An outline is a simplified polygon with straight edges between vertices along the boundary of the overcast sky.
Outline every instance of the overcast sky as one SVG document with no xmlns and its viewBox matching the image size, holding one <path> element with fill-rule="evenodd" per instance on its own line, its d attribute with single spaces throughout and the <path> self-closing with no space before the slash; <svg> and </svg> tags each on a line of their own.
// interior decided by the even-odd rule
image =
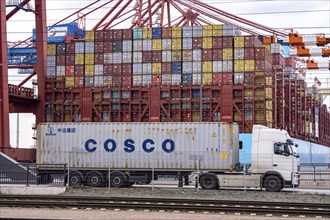
<svg viewBox="0 0 330 220">
<path fill-rule="evenodd" d="M 330 36 L 330 0 L 244 0 L 207 0 L 201 2 L 207 3 L 224 11 L 258 23 L 264 25 L 274 28 L 284 28 L 289 29 L 293 28 L 301 34 L 307 34 L 324 33 Z M 33 13 L 21 11 L 7 22 L 8 37 L 8 41 L 13 41 L 24 40 L 32 35 L 32 30 L 35 26 Z M 70 1 L 66 0 L 47 0 L 47 24 L 51 25 L 77 10 L 93 2 L 89 0 Z M 21 114 L 20 127 L 20 141 L 19 145 L 28 147 L 33 145 L 31 124 L 35 123 L 33 115 Z M 310 83 L 316 74 L 320 79 L 323 87 L 330 87 L 327 81 L 330 77 L 330 71 L 316 71 L 307 73 L 307 79 Z M 99 10 L 87 17 L 86 24 L 86 29 L 91 29 L 93 26 L 109 8 L 115 4 L 111 4 L 102 10 Z M 11 127 L 11 145 L 16 147 L 16 114 L 10 115 Z M 26 76 L 19 75 L 14 71 L 10 70 L 10 83 L 17 84 Z M 324 59 L 316 58 L 322 62 L 325 62 L 329 59 Z M 326 105 L 330 106 L 330 101 L 328 98 Z M 32 87 L 31 81 L 26 86 Z M 32 5 L 34 5 L 34 1 L 31 1 Z M 12 8 L 7 8 L 8 12 Z M 12 0 L 8 2 L 16 2 Z M 101 1 L 103 4 L 105 1 Z"/>
</svg>

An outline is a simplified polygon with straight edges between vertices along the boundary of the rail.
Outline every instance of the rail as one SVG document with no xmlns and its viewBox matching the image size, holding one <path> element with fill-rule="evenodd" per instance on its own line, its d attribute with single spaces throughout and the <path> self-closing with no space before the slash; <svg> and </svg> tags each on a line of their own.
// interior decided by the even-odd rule
<svg viewBox="0 0 330 220">
<path fill-rule="evenodd" d="M 9 95 L 21 97 L 26 98 L 35 99 L 34 90 L 35 89 L 23 87 L 18 87 L 17 85 L 9 84 L 8 85 L 8 91 Z"/>
</svg>

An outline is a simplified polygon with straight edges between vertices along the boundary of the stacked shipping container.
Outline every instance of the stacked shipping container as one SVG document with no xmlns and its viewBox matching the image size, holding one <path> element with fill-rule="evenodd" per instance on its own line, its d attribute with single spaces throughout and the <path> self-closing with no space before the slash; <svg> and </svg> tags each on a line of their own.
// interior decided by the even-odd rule
<svg viewBox="0 0 330 220">
<path fill-rule="evenodd" d="M 286 110 L 285 106 L 294 99 L 287 100 L 285 95 L 290 90 L 294 93 L 293 85 L 283 82 L 283 78 L 290 74 L 283 73 L 285 66 L 280 45 L 276 44 L 263 46 L 256 36 L 240 36 L 237 28 L 231 25 L 210 25 L 208 26 L 192 26 L 177 27 L 125 29 L 121 30 L 87 31 L 85 41 L 49 44 L 48 49 L 46 81 L 46 121 L 52 122 L 87 121 L 122 121 L 126 122 L 151 121 L 181 121 L 185 122 L 214 121 L 239 122 L 241 132 L 251 132 L 252 124 L 262 124 L 270 127 L 283 126 L 288 123 Z M 306 117 L 306 109 L 299 109 L 301 118 Z M 275 81 L 280 82 L 282 78 L 283 85 L 275 87 Z M 290 119 L 294 125 L 293 119 L 299 121 L 297 117 L 290 115 Z M 282 103 L 279 107 L 275 108 L 277 102 Z M 293 106 L 300 106 L 297 100 Z M 277 110 L 281 115 L 274 115 Z M 304 88 L 303 84 L 298 88 Z"/>
</svg>

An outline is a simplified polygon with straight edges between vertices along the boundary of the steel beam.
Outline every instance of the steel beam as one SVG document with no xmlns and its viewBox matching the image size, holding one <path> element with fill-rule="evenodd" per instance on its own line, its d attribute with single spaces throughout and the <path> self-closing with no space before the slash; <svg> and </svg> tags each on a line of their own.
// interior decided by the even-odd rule
<svg viewBox="0 0 330 220">
<path fill-rule="evenodd" d="M 8 85 L 8 64 L 7 43 L 6 14 L 6 5 L 5 0 L 0 0 L 0 148 L 1 152 L 4 152 L 5 148 L 11 147 L 10 146 L 9 123 L 9 106 Z"/>
<path fill-rule="evenodd" d="M 46 7 L 46 0 L 35 0 L 35 7 L 36 13 L 35 17 L 36 23 L 36 39 L 37 59 L 37 63 L 35 66 L 35 71 L 37 75 L 38 95 L 39 101 L 36 113 L 36 124 L 44 122 L 45 118 L 45 81 L 47 50 L 47 37 L 46 32 L 47 34 Z"/>
</svg>

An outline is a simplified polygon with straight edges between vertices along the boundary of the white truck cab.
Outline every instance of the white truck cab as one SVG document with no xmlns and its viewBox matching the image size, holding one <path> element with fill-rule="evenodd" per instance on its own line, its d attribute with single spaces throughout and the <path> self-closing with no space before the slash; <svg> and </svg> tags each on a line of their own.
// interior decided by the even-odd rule
<svg viewBox="0 0 330 220">
<path fill-rule="evenodd" d="M 267 191 L 278 191 L 287 186 L 299 186 L 299 156 L 296 150 L 297 145 L 294 144 L 288 133 L 284 130 L 277 129 L 273 129 L 260 125 L 253 125 L 251 157 L 251 173 L 256 174 L 261 174 L 262 176 L 261 182 L 262 182 Z"/>
</svg>

